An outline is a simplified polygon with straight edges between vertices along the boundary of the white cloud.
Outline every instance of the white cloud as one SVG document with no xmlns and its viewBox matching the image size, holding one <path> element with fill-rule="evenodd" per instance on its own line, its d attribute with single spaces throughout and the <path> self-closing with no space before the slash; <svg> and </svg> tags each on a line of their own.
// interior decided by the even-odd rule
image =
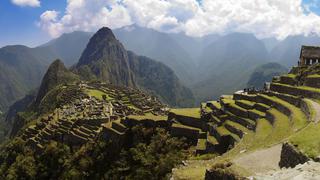
<svg viewBox="0 0 320 180">
<path fill-rule="evenodd" d="M 202 0 L 201 5 L 195 0 L 94 0 L 67 0 L 67 6 L 64 14 L 60 17 L 56 15 L 52 18 L 45 18 L 47 12 L 41 15 L 40 20 L 40 26 L 54 37 L 64 32 L 70 32 L 75 30 L 94 31 L 103 26 L 107 26 L 111 28 L 116 28 L 126 26 L 134 23 L 144 27 L 152 28 L 160 31 L 169 32 L 184 32 L 188 35 L 193 36 L 201 36 L 212 33 L 246 32 L 253 33 L 259 37 L 276 37 L 280 39 L 284 38 L 289 35 L 305 34 L 316 33 L 320 34 L 320 17 L 309 10 L 313 4 L 307 5 L 303 5 L 301 0 Z"/>
<path fill-rule="evenodd" d="M 11 0 L 12 3 L 19 6 L 25 6 L 36 7 L 40 7 L 40 1 L 38 0 Z"/>
</svg>

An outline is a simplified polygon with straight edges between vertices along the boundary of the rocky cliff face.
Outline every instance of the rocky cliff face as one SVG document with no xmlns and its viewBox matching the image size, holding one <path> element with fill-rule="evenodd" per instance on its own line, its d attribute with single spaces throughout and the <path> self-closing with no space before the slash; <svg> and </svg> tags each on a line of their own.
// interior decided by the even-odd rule
<svg viewBox="0 0 320 180">
<path fill-rule="evenodd" d="M 104 27 L 97 32 L 90 40 L 79 61 L 77 65 L 77 68 L 80 74 L 84 79 L 88 78 L 87 74 L 91 74 L 98 79 L 117 85 L 131 86 L 135 86 L 135 84 L 132 73 L 129 67 L 128 57 L 127 52 L 124 48 L 122 44 L 117 40 L 112 32 L 109 28 Z"/>
<path fill-rule="evenodd" d="M 80 75 L 82 79 L 89 80 L 97 80 L 123 86 L 136 87 L 146 90 L 161 98 L 165 102 L 173 106 L 192 106 L 194 102 L 194 98 L 192 92 L 181 84 L 175 73 L 167 66 L 161 63 L 146 57 L 136 55 L 132 52 L 128 52 L 123 46 L 115 37 L 113 33 L 110 29 L 105 27 L 99 30 L 91 39 L 74 70 Z"/>
</svg>

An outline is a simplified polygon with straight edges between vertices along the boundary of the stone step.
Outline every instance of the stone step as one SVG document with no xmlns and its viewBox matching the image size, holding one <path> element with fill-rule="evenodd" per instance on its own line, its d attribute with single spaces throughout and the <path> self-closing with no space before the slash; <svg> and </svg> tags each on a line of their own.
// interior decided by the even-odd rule
<svg viewBox="0 0 320 180">
<path fill-rule="evenodd" d="M 125 132 L 127 128 L 125 128 L 127 127 L 123 125 L 119 122 L 114 121 L 113 123 L 112 121 L 112 128 L 115 129 L 120 132 Z"/>
<path fill-rule="evenodd" d="M 254 108 L 255 102 L 250 101 L 246 100 L 237 100 L 236 99 L 235 104 L 245 109 L 249 110 Z"/>
<path fill-rule="evenodd" d="M 255 130 L 256 125 L 255 121 L 252 120 L 247 118 L 243 118 L 235 115 L 229 112 L 225 113 L 229 116 L 228 117 L 229 120 L 239 124 L 245 127 L 250 130 Z"/>
</svg>

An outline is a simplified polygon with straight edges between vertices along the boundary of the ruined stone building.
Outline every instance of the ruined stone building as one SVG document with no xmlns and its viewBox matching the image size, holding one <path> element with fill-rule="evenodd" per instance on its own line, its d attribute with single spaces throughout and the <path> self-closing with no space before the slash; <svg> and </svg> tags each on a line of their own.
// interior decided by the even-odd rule
<svg viewBox="0 0 320 180">
<path fill-rule="evenodd" d="M 320 47 L 312 46 L 302 46 L 301 49 L 300 55 L 300 59 L 298 63 L 299 66 L 306 66 L 311 65 L 316 63 L 320 63 Z"/>
</svg>

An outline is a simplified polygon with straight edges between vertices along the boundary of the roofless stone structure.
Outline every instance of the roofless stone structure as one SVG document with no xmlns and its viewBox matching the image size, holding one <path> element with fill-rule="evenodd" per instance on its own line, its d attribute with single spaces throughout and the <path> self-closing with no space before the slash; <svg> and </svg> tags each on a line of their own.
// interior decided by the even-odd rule
<svg viewBox="0 0 320 180">
<path fill-rule="evenodd" d="M 304 44 L 301 48 L 300 57 L 299 66 L 306 66 L 314 64 L 320 62 L 320 47 L 314 46 L 304 46 Z"/>
</svg>

